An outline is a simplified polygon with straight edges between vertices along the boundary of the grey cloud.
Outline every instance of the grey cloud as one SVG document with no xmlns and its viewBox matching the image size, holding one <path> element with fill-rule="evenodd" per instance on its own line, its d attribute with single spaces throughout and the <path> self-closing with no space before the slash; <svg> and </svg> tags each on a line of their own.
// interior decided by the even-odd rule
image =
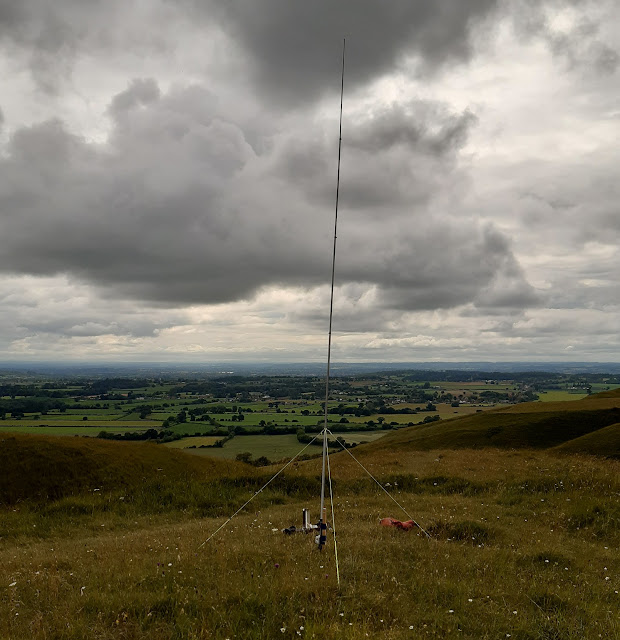
<svg viewBox="0 0 620 640">
<path fill-rule="evenodd" d="M 52 94 L 69 78 L 75 60 L 84 55 L 105 56 L 110 52 L 163 56 L 183 48 L 185 39 L 208 37 L 223 30 L 229 39 L 218 54 L 220 69 L 234 60 L 237 65 L 234 77 L 229 75 L 226 82 L 240 86 L 250 85 L 270 104 L 304 106 L 326 94 L 339 91 L 339 66 L 343 36 L 347 38 L 347 91 L 363 86 L 401 66 L 420 74 L 432 73 L 443 67 L 471 60 L 481 29 L 491 28 L 509 13 L 523 34 L 543 38 L 558 55 L 570 61 L 583 61 L 609 73 L 617 68 L 618 57 L 611 45 L 598 37 L 596 23 L 584 16 L 581 26 L 569 33 L 557 33 L 548 27 L 547 12 L 557 10 L 565 4 L 559 0 L 508 2 L 500 0 L 433 0 L 386 0 L 357 0 L 298 2 L 286 0 L 182 0 L 142 3 L 130 0 L 55 0 L 52 4 L 43 0 L 0 0 L 0 41 L 13 57 L 23 57 L 40 88 Z M 196 61 L 195 73 L 211 68 L 208 60 Z"/>
<path fill-rule="evenodd" d="M 520 34 L 526 37 L 540 38 L 546 43 L 553 55 L 564 62 L 571 69 L 584 68 L 604 74 L 614 74 L 620 62 L 620 55 L 610 44 L 601 39 L 601 23 L 591 16 L 592 10 L 601 7 L 615 7 L 614 3 L 597 0 L 549 0 L 542 2 L 535 0 L 521 0 L 515 3 L 507 3 L 507 7 L 511 10 L 515 26 Z M 556 15 L 566 8 L 570 8 L 577 12 L 578 18 L 572 26 L 561 29 L 554 28 L 549 20 L 549 15 Z"/>
<path fill-rule="evenodd" d="M 114 97 L 109 107 L 109 113 L 116 119 L 125 112 L 130 110 L 135 107 L 144 106 L 157 101 L 160 97 L 161 93 L 156 81 L 152 78 L 147 78 L 143 79 L 134 79 L 130 84 L 129 88 Z"/>
<path fill-rule="evenodd" d="M 516 320 L 503 319 L 481 328 L 481 333 L 495 333 L 512 338 L 517 337 L 537 340 L 551 343 L 568 339 L 572 342 L 578 342 L 584 339 L 590 341 L 594 337 L 608 337 L 617 343 L 617 325 L 611 316 L 580 309 L 576 311 L 572 310 L 564 310 L 549 312 L 539 317 L 521 317 Z"/>
<path fill-rule="evenodd" d="M 518 210 L 526 223 L 526 232 L 531 225 L 536 233 L 553 233 L 556 239 L 562 238 L 574 251 L 580 250 L 589 242 L 595 241 L 604 244 L 616 244 L 620 235 L 620 185 L 617 179 L 617 169 L 620 155 L 614 147 L 610 146 L 595 153 L 567 159 L 560 165 L 539 161 L 533 161 L 527 169 L 530 185 L 527 194 L 520 194 Z"/>
<path fill-rule="evenodd" d="M 390 70 L 407 56 L 419 58 L 423 69 L 431 70 L 449 62 L 468 59 L 472 53 L 471 26 L 493 15 L 499 0 L 469 0 L 465 2 L 450 0 L 390 0 L 379 3 L 373 0 L 294 2 L 283 0 L 206 0 L 200 3 L 193 0 L 158 1 L 146 3 L 117 0 L 56 0 L 52 3 L 41 0 L 2 0 L 0 7 L 0 39 L 23 52 L 40 87 L 54 92 L 61 77 L 68 75 L 73 60 L 84 52 L 132 49 L 143 51 L 173 50 L 179 43 L 179 33 L 216 28 L 224 28 L 235 48 L 245 56 L 249 78 L 259 92 L 271 102 L 278 101 L 301 104 L 339 85 L 338 69 L 343 37 L 347 36 L 350 52 L 347 79 L 348 87 L 362 85 Z"/>
<path fill-rule="evenodd" d="M 177 26 L 185 20 L 165 2 L 141 3 L 130 0 L 56 0 L 52 3 L 45 0 L 0 0 L 0 46 L 13 60 L 28 68 L 38 89 L 47 94 L 59 94 L 67 85 L 77 59 L 85 55 L 106 56 L 109 52 L 120 53 L 136 52 L 146 55 L 158 54 L 176 48 L 178 35 Z"/>
<path fill-rule="evenodd" d="M 316 203 L 309 182 L 298 184 L 290 174 L 279 173 L 282 152 L 294 138 L 302 147 L 308 137 L 303 119 L 294 123 L 296 128 L 275 138 L 271 154 L 256 155 L 237 124 L 225 120 L 210 92 L 197 86 L 160 95 L 155 83 L 141 80 L 113 99 L 110 111 L 115 120 L 108 144 L 90 143 L 70 133 L 56 120 L 16 131 L 8 144 L 8 156 L 0 160 L 0 231 L 11 240 L 0 247 L 0 267 L 6 272 L 45 275 L 64 273 L 100 286 L 107 295 L 173 305 L 226 302 L 251 297 L 263 287 L 273 285 L 310 287 L 327 282 L 334 202 Z M 486 304 L 493 304 L 493 290 L 509 281 L 514 303 L 527 304 L 528 285 L 516 266 L 509 246 L 496 232 L 482 231 L 472 219 L 462 220 L 452 213 L 447 192 L 457 197 L 460 181 L 452 130 L 466 128 L 470 115 L 446 116 L 408 125 L 424 133 L 407 138 L 404 147 L 395 131 L 407 124 L 398 111 L 391 130 L 386 115 L 375 120 L 352 127 L 351 137 L 359 142 L 348 151 L 346 171 L 354 181 L 343 180 L 343 221 L 338 273 L 344 283 L 358 283 L 379 289 L 379 303 L 395 309 L 451 307 L 486 296 Z M 312 179 L 318 191 L 321 183 L 333 181 L 318 158 L 327 156 L 327 136 L 324 143 L 312 147 L 307 164 L 321 167 Z M 356 183 L 366 183 L 366 209 L 361 216 L 354 196 L 345 195 Z M 373 139 L 377 142 L 376 154 L 371 153 Z"/>
<path fill-rule="evenodd" d="M 56 93 L 60 79 L 68 73 L 77 50 L 83 26 L 80 22 L 84 14 L 84 7 L 72 0 L 52 4 L 31 0 L 22 0 L 18 2 L 3 0 L 0 9 L 0 44 L 8 44 L 11 48 L 13 57 L 21 51 L 25 56 L 35 81 L 39 88 L 46 93 Z"/>
<path fill-rule="evenodd" d="M 376 113 L 371 113 L 369 117 L 355 125 L 350 133 L 346 136 L 347 144 L 353 148 L 375 153 L 401 146 L 405 147 L 408 151 L 416 150 L 429 155 L 444 155 L 461 147 L 466 140 L 470 126 L 476 122 L 476 116 L 468 111 L 458 115 L 448 112 L 443 105 L 418 100 L 403 104 L 394 104 Z"/>
<path fill-rule="evenodd" d="M 71 317 L 29 321 L 22 322 L 20 326 L 30 335 L 35 334 L 49 334 L 70 337 L 92 337 L 106 335 L 141 337 L 153 337 L 161 328 L 160 324 L 136 321 L 130 322 L 108 320 L 104 321 L 85 318 L 77 321 L 72 312 Z"/>
<path fill-rule="evenodd" d="M 449 180 L 452 186 L 463 177 L 456 171 L 457 153 L 465 142 L 470 129 L 478 120 L 469 110 L 457 115 L 448 111 L 444 105 L 420 100 L 413 100 L 405 104 L 383 107 L 379 110 L 349 117 L 343 129 L 341 205 L 369 215 L 385 215 L 385 207 L 407 206 L 411 209 L 426 202 Z M 303 188 L 308 201 L 330 207 L 334 197 L 334 169 L 335 149 L 320 128 L 319 135 L 311 129 L 301 136 L 287 139 L 277 154 L 273 169 L 274 175 L 282 175 L 295 184 Z"/>
<path fill-rule="evenodd" d="M 418 56 L 427 70 L 455 60 L 467 60 L 471 54 L 470 30 L 473 24 L 488 17 L 498 6 L 497 0 L 472 0 L 467 2 L 411 0 L 390 0 L 378 3 L 373 0 L 360 0 L 336 3 L 325 0 L 303 3 L 284 0 L 212 0 L 209 4 L 201 5 L 205 10 L 214 8 L 232 37 L 246 52 L 258 90 L 267 98 L 298 104 L 330 90 L 336 91 L 339 86 L 339 66 L 343 37 L 347 37 L 348 60 L 346 82 L 349 87 L 362 85 L 390 70 L 407 56 Z"/>
<path fill-rule="evenodd" d="M 620 54 L 609 46 L 603 43 L 596 43 L 593 47 L 592 51 L 596 67 L 601 73 L 610 74 L 614 73 L 617 70 L 620 63 Z"/>
<path fill-rule="evenodd" d="M 444 219 L 442 228 L 418 228 L 418 233 L 398 240 L 394 244 L 398 247 L 386 262 L 368 257 L 366 266 L 368 274 L 375 272 L 375 282 L 380 282 L 383 286 L 380 296 L 380 306 L 396 309 L 409 310 L 449 308 L 473 302 L 475 306 L 488 312 L 494 308 L 517 309 L 539 305 L 538 297 L 521 272 L 505 238 L 490 228 L 480 233 L 473 233 L 463 225 Z"/>
<path fill-rule="evenodd" d="M 606 43 L 596 40 L 596 28 L 590 22 L 581 25 L 569 34 L 559 34 L 547 33 L 546 38 L 554 55 L 564 58 L 570 68 L 576 68 L 580 66 L 590 67 L 599 72 L 608 75 L 613 74 L 617 70 L 620 59 L 619 53 Z"/>
<path fill-rule="evenodd" d="M 0 352 L 14 341 L 22 339 L 48 345 L 65 340 L 84 340 L 92 342 L 101 337 L 112 337 L 130 340 L 153 340 L 166 328 L 185 324 L 190 321 L 185 311 L 163 309 L 116 299 L 112 305 L 108 299 L 94 295 L 91 288 L 62 278 L 33 278 L 19 276 L 0 280 Z"/>
<path fill-rule="evenodd" d="M 611 272 L 603 275 L 595 274 L 589 279 L 586 272 L 581 278 L 577 277 L 570 278 L 558 276 L 554 280 L 554 286 L 548 297 L 548 307 L 558 309 L 587 309 L 610 310 L 617 305 L 620 298 L 620 285 L 615 280 L 619 265 L 617 259 L 614 265 L 609 267 Z"/>
</svg>

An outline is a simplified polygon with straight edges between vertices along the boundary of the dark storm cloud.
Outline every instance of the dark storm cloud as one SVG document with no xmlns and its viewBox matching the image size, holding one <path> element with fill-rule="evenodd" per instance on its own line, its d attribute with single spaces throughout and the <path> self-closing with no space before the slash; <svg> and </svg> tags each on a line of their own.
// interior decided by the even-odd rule
<svg viewBox="0 0 620 640">
<path fill-rule="evenodd" d="M 171 51 L 179 46 L 179 34 L 221 28 L 230 38 L 230 56 L 233 48 L 245 58 L 247 76 L 261 95 L 269 101 L 300 105 L 328 91 L 337 90 L 339 83 L 338 69 L 343 37 L 348 37 L 347 87 L 361 86 L 391 70 L 406 58 L 416 58 L 420 71 L 431 71 L 447 63 L 469 60 L 472 52 L 471 27 L 492 15 L 499 0 L 469 0 L 465 2 L 450 0 L 387 0 L 381 3 L 375 0 L 292 2 L 288 0 L 178 0 L 174 2 L 156 1 L 145 4 L 115 0 L 56 0 L 52 3 L 41 0 L 0 0 L 0 39 L 22 51 L 39 87 L 49 92 L 57 90 L 60 78 L 68 76 L 74 59 L 81 54 L 111 50 Z"/>
<path fill-rule="evenodd" d="M 19 0 L 0 0 L 0 46 L 8 47 L 10 57 L 22 57 L 40 89 L 55 93 L 70 76 L 74 61 L 81 56 L 131 52 L 143 55 L 168 55 L 183 48 L 184 37 L 209 38 L 222 31 L 229 37 L 219 62 L 242 59 L 233 82 L 249 82 L 267 103 L 301 106 L 339 88 L 339 63 L 343 37 L 347 37 L 347 90 L 365 85 L 405 64 L 420 74 L 432 73 L 448 65 L 469 61 L 484 29 L 509 13 L 525 35 L 543 38 L 556 54 L 574 65 L 585 61 L 601 71 L 612 72 L 618 67 L 618 52 L 597 36 L 598 24 L 584 13 L 581 22 L 569 33 L 557 33 L 548 26 L 547 10 L 558 11 L 566 6 L 581 7 L 576 0 L 557 0 L 508 2 L 500 0 L 384 0 L 357 0 L 298 2 L 287 0 L 154 0 L 148 3 L 123 0 Z M 194 71 L 209 66 L 209 61 L 197 59 Z"/>
<path fill-rule="evenodd" d="M 387 0 L 379 3 L 375 0 L 292 2 L 288 0 L 211 0 L 204 8 L 215 8 L 225 28 L 246 52 L 252 66 L 257 86 L 264 95 L 295 103 L 302 102 L 328 90 L 335 90 L 340 86 L 337 62 L 341 54 L 343 37 L 347 38 L 348 57 L 347 86 L 361 85 L 393 69 L 406 56 L 419 56 L 424 68 L 431 69 L 456 60 L 468 60 L 472 47 L 470 39 L 472 25 L 488 16 L 497 6 L 497 0 L 469 0 L 465 2 L 450 0 Z"/>
<path fill-rule="evenodd" d="M 333 144 L 324 130 L 309 131 L 304 119 L 272 139 L 271 152 L 257 155 L 236 123 L 226 120 L 211 92 L 196 86 L 161 94 L 155 82 L 141 79 L 113 99 L 108 110 L 115 122 L 107 144 L 92 143 L 70 133 L 58 120 L 15 131 L 9 142 L 6 156 L 0 160 L 0 232 L 11 241 L 0 245 L 0 268 L 6 272 L 45 275 L 65 273 L 103 288 L 109 295 L 170 305 L 226 302 L 250 297 L 268 285 L 312 287 L 328 282 L 333 200 L 318 203 L 312 192 L 312 183 L 327 194 L 324 183 L 334 183 L 333 169 L 323 162 Z M 472 219 L 461 219 L 451 212 L 462 179 L 455 159 L 473 118 L 467 114 L 455 115 L 431 105 L 411 111 L 407 117 L 398 109 L 369 120 L 362 118 L 350 123 L 348 135 L 352 141 L 343 174 L 343 214 L 338 274 L 342 281 L 378 289 L 378 303 L 396 309 L 448 307 L 484 298 L 491 305 L 496 285 L 525 291 L 529 288 L 516 266 L 509 245 L 493 230 L 482 231 Z M 307 148 L 303 165 L 320 167 L 306 183 L 279 171 L 294 141 L 303 157 L 307 139 L 322 141 Z M 363 184 L 368 202 L 361 214 L 348 190 Z"/>
<path fill-rule="evenodd" d="M 393 236 L 390 248 L 367 256 L 364 265 L 350 265 L 345 262 L 342 270 L 349 279 L 355 270 L 357 280 L 379 283 L 378 306 L 405 311 L 411 310 L 448 308 L 472 302 L 487 313 L 495 308 L 514 309 L 535 306 L 539 303 L 538 296 L 527 282 L 513 255 L 506 239 L 492 228 L 471 230 L 458 221 L 437 212 L 428 226 L 414 221 L 414 233 L 409 230 L 405 233 L 396 224 L 392 228 Z"/>
<path fill-rule="evenodd" d="M 172 3 L 161 0 L 146 3 L 118 0 L 18 0 L 0 0 L 0 46 L 9 47 L 11 57 L 21 57 L 30 70 L 38 87 L 48 93 L 58 92 L 70 75 L 75 60 L 84 55 L 103 55 L 107 52 L 133 51 L 156 55 L 182 47 L 183 37 L 199 34 L 205 39 L 214 30 L 222 29 L 229 36 L 228 57 L 243 56 L 246 78 L 269 103 L 303 104 L 339 87 L 339 61 L 343 36 L 348 37 L 350 50 L 347 80 L 348 87 L 363 85 L 389 71 L 407 57 L 417 58 L 420 70 L 432 70 L 448 62 L 467 60 L 471 54 L 471 27 L 492 14 L 499 0 L 469 0 L 465 2 L 450 0 L 387 0 L 381 3 L 375 0 L 292 2 L 288 0 L 176 0 Z"/>
</svg>

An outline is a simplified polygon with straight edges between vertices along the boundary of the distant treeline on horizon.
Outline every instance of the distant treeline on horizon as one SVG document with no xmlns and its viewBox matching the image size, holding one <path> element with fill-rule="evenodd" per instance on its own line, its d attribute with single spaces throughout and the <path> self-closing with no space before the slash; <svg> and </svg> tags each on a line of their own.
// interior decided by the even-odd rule
<svg viewBox="0 0 620 640">
<path fill-rule="evenodd" d="M 188 363 L 126 362 L 85 362 L 67 361 L 63 362 L 10 362 L 0 363 L 0 373 L 4 375 L 14 374 L 37 375 L 105 376 L 122 375 L 153 377 L 173 375 L 182 376 L 203 375 L 306 375 L 325 376 L 326 363 L 318 362 L 307 363 L 283 362 L 263 363 L 241 362 Z M 499 374 L 513 374 L 526 372 L 575 374 L 620 374 L 620 363 L 612 362 L 529 362 L 525 361 L 503 362 L 477 361 L 471 362 L 384 362 L 331 363 L 331 376 L 341 376 L 393 372 L 418 372 L 422 374 L 431 372 L 435 375 L 439 372 L 474 372 L 479 376 L 492 378 Z"/>
</svg>

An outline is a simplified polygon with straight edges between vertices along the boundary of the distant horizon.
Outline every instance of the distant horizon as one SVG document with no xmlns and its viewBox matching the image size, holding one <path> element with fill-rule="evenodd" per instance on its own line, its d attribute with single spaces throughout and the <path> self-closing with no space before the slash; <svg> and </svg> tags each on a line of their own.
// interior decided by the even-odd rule
<svg viewBox="0 0 620 640">
<path fill-rule="evenodd" d="M 103 373 L 110 372 L 164 374 L 168 372 L 187 373 L 202 372 L 206 374 L 267 375 L 324 375 L 326 371 L 326 362 L 229 361 L 195 362 L 171 361 L 167 362 L 145 361 L 17 361 L 0 363 L 0 372 L 23 372 L 51 374 L 64 372 Z M 523 373 L 529 371 L 574 374 L 620 374 L 620 362 L 550 361 L 438 361 L 415 362 L 360 361 L 356 362 L 332 362 L 331 367 L 332 376 L 351 375 L 375 372 L 408 370 L 427 371 L 461 370 L 484 373 Z"/>
</svg>

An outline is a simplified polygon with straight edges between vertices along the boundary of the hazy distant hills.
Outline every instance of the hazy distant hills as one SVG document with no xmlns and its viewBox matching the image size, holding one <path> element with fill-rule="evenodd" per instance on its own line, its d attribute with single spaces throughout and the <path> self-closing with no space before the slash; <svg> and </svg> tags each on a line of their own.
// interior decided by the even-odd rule
<svg viewBox="0 0 620 640">
<path fill-rule="evenodd" d="M 158 376 L 172 374 L 182 376 L 195 374 L 206 375 L 325 375 L 326 367 L 324 362 L 297 363 L 293 362 L 266 362 L 256 363 L 239 361 L 234 362 L 164 363 L 145 362 L 141 363 L 83 362 L 16 362 L 0 364 L 0 372 L 25 373 L 31 374 L 88 376 L 99 375 L 105 376 L 122 375 L 147 375 Z M 331 363 L 331 373 L 335 376 L 352 375 L 370 373 L 414 370 L 419 371 L 463 371 L 505 373 L 542 372 L 570 374 L 589 373 L 604 373 L 615 374 L 620 373 L 620 362 L 503 362 L 479 361 L 481 362 L 383 362 Z"/>
</svg>

